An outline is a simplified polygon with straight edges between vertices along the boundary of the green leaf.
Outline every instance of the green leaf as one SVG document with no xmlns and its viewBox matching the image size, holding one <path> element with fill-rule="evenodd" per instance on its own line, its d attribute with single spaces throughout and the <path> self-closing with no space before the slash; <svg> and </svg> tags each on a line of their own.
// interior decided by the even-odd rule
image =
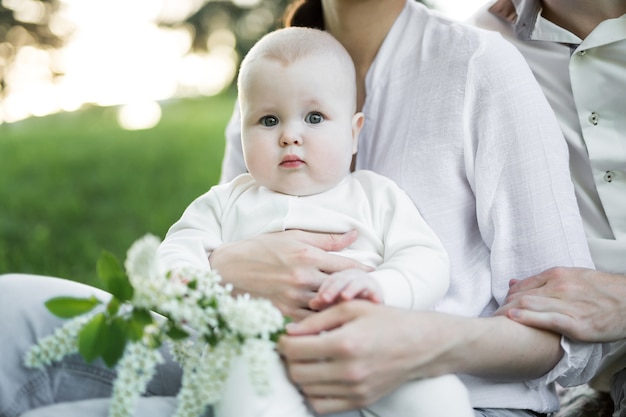
<svg viewBox="0 0 626 417">
<path fill-rule="evenodd" d="M 134 309 L 132 313 L 132 318 L 137 321 L 143 324 L 144 326 L 153 323 L 153 319 L 152 315 L 150 311 L 145 309 Z"/>
<path fill-rule="evenodd" d="M 176 341 L 177 340 L 181 340 L 185 339 L 190 336 L 189 335 L 186 331 L 176 326 L 172 326 L 167 332 L 167 336 Z"/>
<path fill-rule="evenodd" d="M 214 333 L 216 332 L 212 332 L 209 334 L 205 334 L 204 339 L 211 347 L 216 347 L 220 340 L 218 336 Z"/>
<path fill-rule="evenodd" d="M 270 335 L 270 340 L 274 342 L 275 343 L 277 343 L 281 335 L 286 334 L 286 330 L 284 326 L 293 321 L 291 317 L 285 316 L 284 319 L 284 325 L 282 329 L 275 332 Z"/>
<path fill-rule="evenodd" d="M 99 313 L 92 318 L 81 330 L 78 335 L 78 343 L 79 351 L 83 358 L 89 363 L 101 356 L 104 348 L 104 340 L 106 336 L 107 325 L 104 313 Z"/>
<path fill-rule="evenodd" d="M 80 298 L 63 296 L 50 299 L 45 302 L 45 305 L 50 312 L 55 315 L 62 318 L 71 318 L 88 312 L 101 303 L 94 295 L 89 298 Z"/>
<path fill-rule="evenodd" d="M 111 316 L 115 316 L 119 310 L 121 304 L 118 298 L 114 297 L 112 297 L 109 302 L 107 306 L 107 313 Z"/>
<path fill-rule="evenodd" d="M 104 250 L 97 262 L 97 273 L 103 285 L 103 288 L 121 301 L 127 301 L 131 300 L 133 293 L 133 288 L 126 274 L 123 269 L 121 264 L 114 255 Z"/>
<path fill-rule="evenodd" d="M 135 309 L 132 313 L 131 317 L 128 322 L 127 335 L 131 340 L 136 341 L 140 339 L 143 335 L 145 327 L 153 322 L 152 317 L 149 311 L 142 309 Z"/>
<path fill-rule="evenodd" d="M 127 331 L 127 323 L 120 317 L 116 317 L 107 325 L 104 337 L 104 348 L 101 356 L 108 367 L 113 368 L 122 356 L 128 340 Z"/>
</svg>

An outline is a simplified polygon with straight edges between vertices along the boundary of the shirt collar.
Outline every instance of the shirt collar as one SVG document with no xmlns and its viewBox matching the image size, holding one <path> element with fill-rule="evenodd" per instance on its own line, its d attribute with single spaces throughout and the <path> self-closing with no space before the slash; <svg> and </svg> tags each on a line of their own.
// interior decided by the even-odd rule
<svg viewBox="0 0 626 417">
<path fill-rule="evenodd" d="M 488 10 L 493 14 L 513 25 L 516 36 L 521 40 L 535 40 L 557 42 L 574 46 L 583 42 L 579 37 L 551 22 L 541 16 L 542 7 L 540 0 L 497 0 Z M 587 47 L 609 43 L 626 38 L 626 14 L 618 18 L 606 20 L 599 25 L 603 30 L 594 30 L 584 42 Z"/>
<path fill-rule="evenodd" d="M 513 24 L 516 35 L 520 40 L 529 40 L 534 30 L 541 8 L 540 0 L 498 0 L 488 9 L 491 13 Z"/>
<path fill-rule="evenodd" d="M 547 20 L 541 16 L 542 6 L 540 0 L 498 0 L 488 9 L 491 13 L 513 24 L 514 30 L 518 38 L 522 40 L 537 40 L 557 42 L 569 44 L 578 44 L 582 41 L 576 36 Z"/>
<path fill-rule="evenodd" d="M 534 29 L 533 29 L 529 39 L 562 43 L 576 45 L 580 44 L 582 41 L 579 37 L 555 24 L 539 15 L 536 20 Z"/>
</svg>

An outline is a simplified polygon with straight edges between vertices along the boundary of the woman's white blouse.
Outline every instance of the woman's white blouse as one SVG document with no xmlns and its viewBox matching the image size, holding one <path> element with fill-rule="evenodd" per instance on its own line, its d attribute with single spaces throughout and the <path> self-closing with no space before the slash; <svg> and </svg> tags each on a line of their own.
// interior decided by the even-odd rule
<svg viewBox="0 0 626 417">
<path fill-rule="evenodd" d="M 380 49 L 366 79 L 365 124 L 360 136 L 357 169 L 369 169 L 389 177 L 406 191 L 448 251 L 451 263 L 451 280 L 449 292 L 435 308 L 440 311 L 466 316 L 488 316 L 504 301 L 511 278 L 524 278 L 554 266 L 593 267 L 575 199 L 569 171 L 567 149 L 554 115 L 524 60 L 517 50 L 496 34 L 450 21 L 430 11 L 419 3 L 409 0 Z M 479 408 L 517 408 L 546 412 L 558 409 L 558 400 L 551 382 L 557 381 L 563 385 L 581 384 L 593 373 L 600 359 L 601 346 L 574 343 L 562 337 L 564 356 L 557 366 L 542 378 L 527 382 L 497 382 L 461 374 L 469 389 L 473 406 Z M 227 146 L 222 174 L 224 181 L 245 170 L 239 141 L 238 116 L 236 111 L 227 129 Z"/>
</svg>

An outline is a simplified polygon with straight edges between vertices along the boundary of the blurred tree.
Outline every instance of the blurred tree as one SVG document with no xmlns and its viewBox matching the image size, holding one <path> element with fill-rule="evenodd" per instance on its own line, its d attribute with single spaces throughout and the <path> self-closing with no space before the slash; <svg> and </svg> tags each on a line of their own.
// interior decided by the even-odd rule
<svg viewBox="0 0 626 417">
<path fill-rule="evenodd" d="M 170 27 L 187 26 L 192 34 L 192 50 L 203 51 L 207 50 L 207 41 L 210 34 L 219 29 L 227 29 L 235 35 L 237 52 L 241 57 L 260 36 L 270 30 L 279 26 L 282 13 L 289 0 L 202 0 L 196 3 L 196 9 L 191 11 L 182 21 L 169 21 L 167 16 L 163 16 L 159 24 Z M 63 5 L 63 0 L 1 0 L 0 5 L 0 100 L 6 93 L 8 71 L 22 47 L 31 47 L 46 50 L 60 48 L 71 34 L 71 25 L 64 21 L 62 25 L 56 24 L 59 17 L 58 12 Z M 63 28 L 63 31 L 55 31 L 56 28 Z"/>
<path fill-rule="evenodd" d="M 2 0 L 0 4 L 0 99 L 4 96 L 6 85 L 6 77 L 7 71 L 19 50 L 26 46 L 30 46 L 42 49 L 57 48 L 63 44 L 63 39 L 52 31 L 54 16 L 60 5 L 59 0 Z"/>
<path fill-rule="evenodd" d="M 216 29 L 228 29 L 233 32 L 237 40 L 236 49 L 239 56 L 243 56 L 260 37 L 271 30 L 282 26 L 282 19 L 285 8 L 293 1 L 289 0 L 204 0 L 204 4 L 199 9 L 183 22 L 192 26 L 194 30 L 193 48 L 200 51 L 206 50 L 208 37 Z M 430 7 L 431 7 L 431 0 L 416 0 Z M 250 3 L 247 7 L 241 4 Z"/>
<path fill-rule="evenodd" d="M 242 6 L 243 1 L 220 0 L 206 0 L 202 6 L 182 23 L 190 25 L 193 29 L 193 49 L 198 51 L 207 50 L 207 40 L 214 31 L 222 29 L 229 29 L 236 37 L 236 51 L 242 57 L 261 36 L 271 30 L 281 26 L 281 19 L 286 6 L 290 3 L 290 0 L 270 0 L 248 1 L 251 6 Z"/>
<path fill-rule="evenodd" d="M 212 32 L 219 29 L 227 29 L 233 32 L 237 40 L 236 49 L 239 56 L 244 56 L 256 41 L 267 32 L 282 26 L 282 20 L 285 9 L 292 1 L 288 0 L 203 0 L 203 4 L 183 22 L 162 23 L 168 26 L 178 26 L 182 24 L 189 24 L 193 29 L 193 49 L 197 51 L 205 51 L 207 47 L 207 40 Z M 430 7 L 430 0 L 416 0 Z M 248 6 L 243 5 L 245 2 Z"/>
<path fill-rule="evenodd" d="M 170 27 L 187 26 L 192 34 L 192 48 L 195 52 L 208 50 L 208 37 L 217 30 L 226 29 L 234 34 L 236 41 L 236 52 L 242 57 L 257 39 L 265 33 L 280 26 L 283 12 L 290 0 L 199 0 L 189 4 L 195 4 L 195 8 L 189 11 L 185 17 L 178 17 L 179 21 L 168 20 L 168 16 L 163 16 L 159 24 Z M 63 6 L 63 0 L 0 0 L 0 100 L 6 93 L 8 71 L 22 47 L 31 47 L 47 50 L 51 50 L 61 47 L 72 32 L 71 23 L 62 20 L 58 12 Z M 52 71 L 53 76 L 63 75 Z M 429 1 L 421 1 L 427 5 Z"/>
</svg>

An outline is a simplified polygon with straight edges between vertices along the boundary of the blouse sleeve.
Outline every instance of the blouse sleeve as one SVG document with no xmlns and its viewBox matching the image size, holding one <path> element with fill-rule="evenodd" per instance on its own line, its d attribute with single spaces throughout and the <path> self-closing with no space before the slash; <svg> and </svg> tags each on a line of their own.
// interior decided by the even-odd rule
<svg viewBox="0 0 626 417">
<path fill-rule="evenodd" d="M 226 141 L 225 150 L 221 171 L 220 184 L 226 183 L 232 180 L 240 174 L 247 172 L 241 142 L 241 125 L 238 101 L 236 101 L 233 113 L 226 127 L 225 136 Z"/>
<path fill-rule="evenodd" d="M 522 279 L 554 266 L 593 267 L 570 177 L 567 146 L 553 112 L 523 58 L 518 51 L 502 40 L 495 41 L 474 56 L 469 70 L 473 84 L 467 86 L 466 109 L 468 133 L 465 145 L 467 158 L 468 178 L 476 196 L 476 213 L 481 234 L 491 251 L 492 293 L 498 304 L 502 304 L 508 291 L 508 283 L 511 278 Z M 563 337 L 562 344 L 564 355 L 560 363 L 542 379 L 532 382 L 541 384 L 556 381 L 563 385 L 573 385 L 585 382 L 595 368 L 601 352 L 601 345 L 573 343 Z"/>
</svg>

